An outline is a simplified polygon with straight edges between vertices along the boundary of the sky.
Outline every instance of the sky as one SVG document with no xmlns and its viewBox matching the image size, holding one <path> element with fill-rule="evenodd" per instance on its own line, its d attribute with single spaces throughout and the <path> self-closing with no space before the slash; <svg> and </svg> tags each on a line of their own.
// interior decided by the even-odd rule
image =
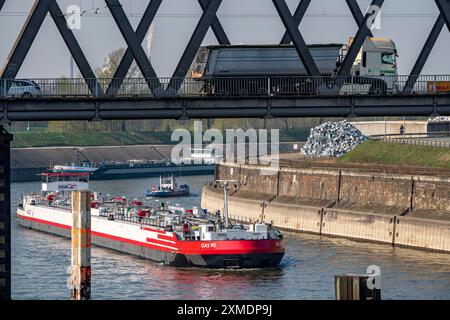
<svg viewBox="0 0 450 320">
<path fill-rule="evenodd" d="M 381 29 L 372 31 L 375 36 L 392 38 L 396 44 L 399 54 L 399 74 L 409 73 L 438 15 L 438 10 L 433 0 L 385 0 L 381 13 Z M 151 52 L 151 61 L 159 77 L 171 77 L 202 12 L 197 0 L 164 0 L 154 22 Z M 278 44 L 285 30 L 271 0 L 223 0 L 218 16 L 232 44 Z M 81 29 L 73 31 L 93 69 L 101 67 L 108 53 L 126 45 L 103 0 L 56 0 L 64 12 L 69 5 L 77 5 L 88 12 L 81 18 Z M 306 43 L 347 43 L 349 37 L 355 35 L 357 27 L 344 0 L 313 0 L 300 27 Z M 70 55 L 51 18 L 47 17 L 19 73 L 19 78 L 50 78 L 70 75 Z M 0 63 L 3 65 L 24 23 L 34 0 L 7 0 L 0 14 Z M 422 74 L 450 74 L 449 54 L 450 50 L 450 31 L 444 28 Z M 138 25 L 149 0 L 120 0 L 134 28 Z M 202 45 L 218 44 L 210 29 Z M 300 0 L 286 0 L 293 13 Z M 370 0 L 359 0 L 360 7 L 365 12 L 370 4 Z M 147 43 L 143 42 L 143 48 L 147 51 Z M 93 14 L 98 7 L 98 15 Z"/>
</svg>

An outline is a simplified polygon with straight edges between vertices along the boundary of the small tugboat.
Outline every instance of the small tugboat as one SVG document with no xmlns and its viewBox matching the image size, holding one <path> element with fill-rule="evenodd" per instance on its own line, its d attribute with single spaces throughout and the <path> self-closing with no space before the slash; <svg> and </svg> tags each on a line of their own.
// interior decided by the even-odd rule
<svg viewBox="0 0 450 320">
<path fill-rule="evenodd" d="M 146 195 L 147 197 L 156 198 L 175 197 L 184 196 L 188 196 L 190 193 L 190 187 L 185 184 L 178 186 L 176 178 L 172 175 L 168 177 L 164 177 L 160 176 L 159 187 L 153 186 L 151 190 L 148 190 Z"/>
<path fill-rule="evenodd" d="M 122 197 L 104 197 L 96 192 L 91 194 L 91 230 L 92 244 L 139 256 L 167 265 L 178 267 L 194 267 L 235 269 L 242 268 L 267 268 L 278 267 L 285 253 L 285 248 L 282 234 L 270 224 L 265 223 L 261 220 L 255 221 L 247 226 L 229 221 L 227 198 L 227 183 L 224 185 L 224 207 L 223 214 L 219 211 L 210 213 L 206 210 L 194 207 L 191 211 L 178 207 L 170 207 L 161 203 L 156 207 L 139 200 Z M 42 175 L 43 182 L 41 193 L 33 193 L 23 196 L 18 206 L 17 213 L 20 224 L 27 228 L 71 238 L 72 218 L 70 192 L 78 190 L 88 190 L 89 174 L 83 173 L 47 173 Z"/>
</svg>

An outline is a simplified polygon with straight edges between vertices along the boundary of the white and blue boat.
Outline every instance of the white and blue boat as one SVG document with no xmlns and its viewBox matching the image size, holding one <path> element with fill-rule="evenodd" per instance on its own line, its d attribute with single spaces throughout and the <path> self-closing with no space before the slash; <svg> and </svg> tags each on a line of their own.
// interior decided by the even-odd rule
<svg viewBox="0 0 450 320">
<path fill-rule="evenodd" d="M 178 186 L 176 178 L 172 175 L 168 177 L 160 177 L 159 187 L 153 186 L 151 190 L 148 190 L 146 195 L 147 197 L 158 198 L 172 197 L 187 196 L 190 194 L 190 187 L 185 184 Z"/>
</svg>

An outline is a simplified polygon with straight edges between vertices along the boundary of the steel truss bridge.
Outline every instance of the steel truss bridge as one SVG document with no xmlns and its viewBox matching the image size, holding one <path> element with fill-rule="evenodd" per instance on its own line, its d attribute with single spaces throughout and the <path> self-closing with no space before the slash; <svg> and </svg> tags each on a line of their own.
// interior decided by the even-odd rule
<svg viewBox="0 0 450 320">
<path fill-rule="evenodd" d="M 376 92 L 364 93 L 355 91 L 343 93 L 339 90 L 342 85 L 353 81 L 349 75 L 353 64 L 366 38 L 373 35 L 369 27 L 374 19 L 375 8 L 381 8 L 385 2 L 394 0 L 373 0 L 367 12 L 363 14 L 356 0 L 344 0 L 358 26 L 358 30 L 338 71 L 331 79 L 322 77 L 305 42 L 299 27 L 312 0 L 300 0 L 293 15 L 284 0 L 271 0 L 286 30 L 279 44 L 293 44 L 310 78 L 316 84 L 312 90 L 306 91 L 298 89 L 280 93 L 271 83 L 275 79 L 269 78 L 257 80 L 267 82 L 267 90 L 255 93 L 250 90 L 231 92 L 226 95 L 203 94 L 198 82 L 185 77 L 210 27 L 219 44 L 226 45 L 231 43 L 217 15 L 222 0 L 198 0 L 203 12 L 171 78 L 159 78 L 141 45 L 161 5 L 163 0 L 150 0 L 138 27 L 134 30 L 119 0 L 104 0 L 127 45 L 127 49 L 112 79 L 97 79 L 56 0 L 36 0 L 0 73 L 0 121 L 4 123 L 15 121 L 54 120 L 160 119 L 164 118 L 173 119 L 231 117 L 261 117 L 366 116 L 422 116 L 450 114 L 450 93 L 441 93 L 426 89 L 426 82 L 450 77 L 421 75 L 422 70 L 444 26 L 450 31 L 450 0 L 428 0 L 436 6 L 440 13 L 426 40 L 410 74 L 396 78 L 398 90 L 394 92 Z M 39 97 L 16 97 L 8 94 L 13 80 L 17 75 L 44 20 L 49 13 L 81 73 L 83 79 L 67 79 L 62 91 L 57 79 L 36 79 L 44 89 Z M 134 60 L 142 73 L 143 79 L 125 79 Z M 226 80 L 237 83 L 243 79 L 235 78 Z M 7 0 L 0 0 L 0 11 Z M 295 81 L 292 79 L 283 79 L 280 81 Z"/>
<path fill-rule="evenodd" d="M 207 32 L 211 27 L 220 45 L 228 45 L 230 41 L 217 15 L 222 0 L 198 0 L 203 13 L 185 49 L 172 77 L 164 79 L 157 75 L 141 44 L 163 0 L 150 0 L 137 29 L 133 29 L 119 0 L 104 0 L 128 47 L 124 56 L 112 79 L 97 79 L 78 42 L 70 28 L 56 0 L 36 0 L 18 37 L 4 65 L 0 70 L 0 240 L 0 287 L 0 299 L 11 299 L 11 249 L 10 174 L 9 146 L 13 137 L 2 128 L 1 124 L 13 121 L 135 119 L 178 119 L 227 117 L 231 118 L 250 117 L 376 116 L 405 115 L 413 116 L 450 115 L 450 94 L 427 88 L 426 82 L 450 78 L 445 76 L 423 76 L 422 70 L 440 34 L 445 26 L 450 30 L 450 0 L 427 0 L 436 5 L 440 13 L 427 38 L 410 74 L 396 79 L 398 91 L 392 92 L 339 92 L 336 87 L 354 80 L 349 74 L 352 66 L 366 38 L 372 35 L 369 26 L 373 21 L 374 7 L 381 8 L 385 2 L 394 0 L 373 0 L 371 9 L 363 14 L 356 0 L 344 0 L 359 28 L 338 72 L 332 79 L 321 76 L 301 33 L 299 27 L 312 0 L 301 0 L 294 13 L 290 12 L 285 0 L 271 0 L 286 30 L 279 44 L 293 44 L 314 85 L 312 89 L 297 88 L 287 92 L 280 92 L 273 84 L 274 78 L 264 78 L 257 81 L 267 81 L 267 90 L 255 93 L 250 90 L 231 92 L 226 95 L 202 94 L 199 83 L 185 77 Z M 51 17 L 81 72 L 83 79 L 69 79 L 62 86 L 59 79 L 35 79 L 43 89 L 39 97 L 12 97 L 9 91 L 48 13 Z M 125 79 L 134 59 L 143 75 L 143 79 Z M 6 0 L 0 0 L 0 11 L 4 5 Z M 276 79 L 280 81 L 295 81 L 295 79 Z M 226 81 L 238 82 L 243 79 L 230 79 Z"/>
</svg>

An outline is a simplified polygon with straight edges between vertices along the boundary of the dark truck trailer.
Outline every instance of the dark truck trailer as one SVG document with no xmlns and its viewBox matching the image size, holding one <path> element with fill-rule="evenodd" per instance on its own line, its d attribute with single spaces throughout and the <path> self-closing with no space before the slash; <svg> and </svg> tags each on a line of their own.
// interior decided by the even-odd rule
<svg viewBox="0 0 450 320">
<path fill-rule="evenodd" d="M 307 46 L 323 78 L 319 79 L 308 77 L 308 73 L 293 45 L 241 45 L 209 46 L 200 48 L 192 68 L 192 78 L 204 82 L 202 91 L 207 94 L 236 95 L 267 94 L 268 92 L 280 94 L 305 93 L 314 93 L 316 88 L 322 85 L 316 81 L 325 82 L 338 70 L 341 59 L 341 51 L 344 46 L 343 44 L 308 45 Z"/>
</svg>

